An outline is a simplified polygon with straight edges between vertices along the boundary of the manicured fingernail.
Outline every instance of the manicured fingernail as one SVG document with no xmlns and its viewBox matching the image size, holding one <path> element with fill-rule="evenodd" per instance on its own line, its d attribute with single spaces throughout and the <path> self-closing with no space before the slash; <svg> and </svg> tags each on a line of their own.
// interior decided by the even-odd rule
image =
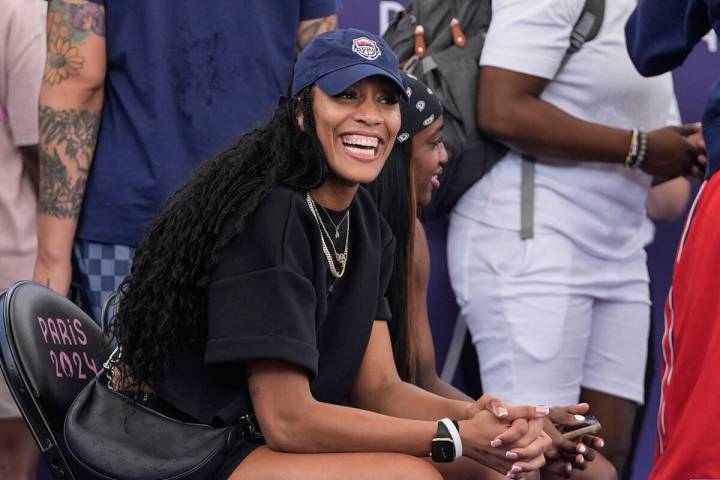
<svg viewBox="0 0 720 480">
<path fill-rule="evenodd" d="M 577 448 L 577 451 L 582 454 L 586 453 L 587 449 L 584 444 L 579 444 Z"/>
<path fill-rule="evenodd" d="M 541 415 L 548 415 L 550 412 L 550 407 L 545 405 L 538 405 L 534 408 L 536 409 L 536 414 Z"/>
<path fill-rule="evenodd" d="M 501 406 L 496 408 L 496 416 L 500 417 L 504 417 L 508 415 L 508 412 L 506 408 Z"/>
<path fill-rule="evenodd" d="M 515 460 L 519 458 L 519 455 L 516 453 L 511 451 L 507 451 L 505 455 L 507 459 Z"/>
<path fill-rule="evenodd" d="M 577 414 L 575 415 L 574 416 L 575 420 L 582 422 L 585 421 L 585 416 Z"/>
<path fill-rule="evenodd" d="M 576 461 L 579 465 L 580 464 L 584 463 L 584 457 L 582 455 L 578 454 L 576 457 Z"/>
<path fill-rule="evenodd" d="M 502 441 L 499 439 L 495 439 L 490 442 L 490 446 L 494 448 L 500 447 L 502 445 Z"/>
<path fill-rule="evenodd" d="M 572 470 L 572 465 L 569 463 L 567 463 L 565 467 L 566 472 L 570 473 Z"/>
<path fill-rule="evenodd" d="M 599 448 L 603 448 L 604 446 L 604 441 L 602 439 L 598 439 L 597 443 L 598 447 Z"/>
<path fill-rule="evenodd" d="M 510 471 L 514 473 L 520 472 L 522 471 L 522 467 L 517 465 L 513 465 Z"/>
</svg>

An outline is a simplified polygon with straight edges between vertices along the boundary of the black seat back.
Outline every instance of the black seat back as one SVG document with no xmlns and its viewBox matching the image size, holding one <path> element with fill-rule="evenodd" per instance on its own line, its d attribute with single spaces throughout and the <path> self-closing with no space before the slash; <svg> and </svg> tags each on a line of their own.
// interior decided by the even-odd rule
<svg viewBox="0 0 720 480">
<path fill-rule="evenodd" d="M 100 371 L 110 349 L 99 326 L 71 301 L 40 285 L 32 282 L 19 282 L 0 296 L 0 363 L 11 392 L 40 447 L 42 454 L 56 478 L 76 478 L 57 441 L 61 436 L 66 411 L 81 389 Z"/>
</svg>

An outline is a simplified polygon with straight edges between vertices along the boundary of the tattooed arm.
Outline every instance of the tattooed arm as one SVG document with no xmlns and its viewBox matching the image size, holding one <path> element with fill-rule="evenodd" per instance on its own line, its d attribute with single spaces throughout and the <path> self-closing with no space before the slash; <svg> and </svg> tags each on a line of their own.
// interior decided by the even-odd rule
<svg viewBox="0 0 720 480">
<path fill-rule="evenodd" d="M 305 20 L 300 22 L 296 42 L 296 54 L 298 54 L 317 36 L 325 32 L 337 29 L 337 15 L 331 15 L 329 16 Z"/>
<path fill-rule="evenodd" d="M 39 153 L 40 169 L 38 239 L 38 252 L 34 276 L 35 281 L 49 286 L 61 294 L 67 294 L 71 276 L 71 252 L 87 179 L 95 148 L 104 94 L 104 84 L 106 65 L 105 12 L 103 7 L 85 0 L 50 0 L 48 14 L 47 44 L 48 48 L 39 109 Z"/>
</svg>

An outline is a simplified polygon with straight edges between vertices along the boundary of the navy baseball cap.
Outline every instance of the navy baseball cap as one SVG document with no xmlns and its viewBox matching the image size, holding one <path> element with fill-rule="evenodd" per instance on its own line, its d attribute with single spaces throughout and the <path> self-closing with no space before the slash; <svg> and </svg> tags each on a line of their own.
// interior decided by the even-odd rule
<svg viewBox="0 0 720 480">
<path fill-rule="evenodd" d="M 377 75 L 385 77 L 394 83 L 403 97 L 407 100 L 407 95 L 400 72 L 398 58 L 389 46 L 382 38 L 367 32 L 355 29 L 343 29 L 324 33 L 315 38 L 302 52 L 295 66 L 292 87 L 292 95 L 295 96 L 308 85 L 316 84 L 329 96 L 337 95 L 356 83 L 368 77 Z"/>
</svg>

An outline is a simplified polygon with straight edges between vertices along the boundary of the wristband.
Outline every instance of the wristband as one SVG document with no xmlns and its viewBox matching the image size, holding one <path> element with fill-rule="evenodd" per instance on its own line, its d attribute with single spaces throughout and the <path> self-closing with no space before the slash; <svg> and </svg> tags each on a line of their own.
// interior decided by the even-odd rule
<svg viewBox="0 0 720 480">
<path fill-rule="evenodd" d="M 633 129 L 632 132 L 630 146 L 624 162 L 625 167 L 631 169 L 638 169 L 644 162 L 647 151 L 647 133 L 644 132 L 638 129 Z"/>
<path fill-rule="evenodd" d="M 634 168 L 640 168 L 644 161 L 647 152 L 648 144 L 648 137 L 646 132 L 640 131 L 639 136 L 639 148 L 637 160 L 633 167 Z"/>
<path fill-rule="evenodd" d="M 632 166 L 636 161 L 639 151 L 639 141 L 640 133 L 639 129 L 633 129 L 632 131 L 629 149 L 627 154 L 625 158 L 624 164 L 626 168 L 633 168 Z"/>
</svg>

